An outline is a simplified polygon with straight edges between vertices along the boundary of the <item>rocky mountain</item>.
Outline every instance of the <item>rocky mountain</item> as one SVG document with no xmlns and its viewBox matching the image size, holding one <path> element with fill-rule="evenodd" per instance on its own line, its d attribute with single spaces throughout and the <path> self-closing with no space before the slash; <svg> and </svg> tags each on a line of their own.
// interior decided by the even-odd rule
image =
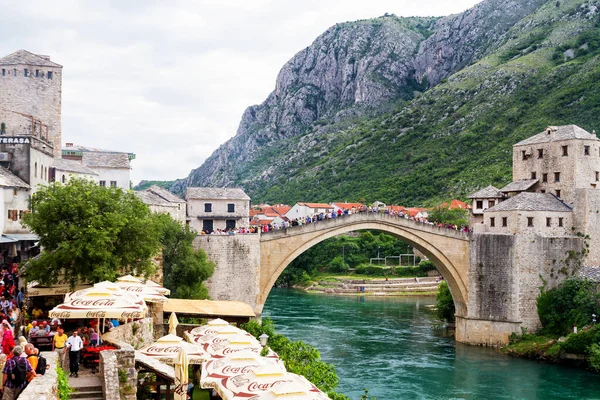
<svg viewBox="0 0 600 400">
<path fill-rule="evenodd" d="M 186 186 L 243 186 L 254 200 L 292 202 L 302 200 L 377 200 L 415 203 L 436 197 L 464 195 L 481 182 L 510 180 L 510 146 L 514 140 L 539 132 L 548 124 L 577 123 L 588 130 L 600 117 L 582 107 L 598 97 L 596 40 L 599 32 L 598 1 L 587 0 L 556 1 L 509 1 L 487 0 L 461 14 L 440 18 L 399 18 L 392 16 L 335 25 L 286 64 L 279 74 L 274 92 L 260 105 L 249 107 L 244 114 L 236 136 L 223 145 L 199 168 L 172 186 L 171 190 L 182 193 Z M 560 105 L 567 97 L 578 101 L 559 109 L 547 101 L 554 96 Z"/>
</svg>

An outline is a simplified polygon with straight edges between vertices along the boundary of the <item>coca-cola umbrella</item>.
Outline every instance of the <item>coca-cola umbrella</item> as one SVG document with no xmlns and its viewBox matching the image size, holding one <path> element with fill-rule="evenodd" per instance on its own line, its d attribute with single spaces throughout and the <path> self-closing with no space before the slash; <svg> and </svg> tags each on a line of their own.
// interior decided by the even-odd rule
<svg viewBox="0 0 600 400">
<path fill-rule="evenodd" d="M 137 296 L 133 296 L 126 293 L 117 293 L 101 287 L 95 287 L 80 290 L 66 295 L 64 303 L 58 305 L 49 312 L 49 318 L 114 318 L 118 319 L 139 318 L 143 318 L 146 314 L 147 308 L 144 302 L 140 300 Z"/>
<path fill-rule="evenodd" d="M 175 365 L 175 377 L 174 400 L 187 400 L 188 372 L 188 366 L 189 362 L 187 354 L 184 348 L 180 346 Z"/>
<path fill-rule="evenodd" d="M 310 382 L 302 376 L 294 374 L 288 374 L 293 377 L 293 381 L 281 381 L 276 383 L 268 389 L 264 391 L 256 393 L 251 399 L 254 400 L 279 400 L 283 399 L 288 400 L 326 400 L 330 398 Z M 234 397 L 235 400 L 244 398 L 247 399 L 247 397 Z"/>
<path fill-rule="evenodd" d="M 275 390 L 274 395 L 287 394 L 292 395 L 296 393 L 302 393 L 309 397 L 299 397 L 307 399 L 319 399 L 318 394 L 320 391 L 301 377 L 295 374 L 288 373 L 276 363 L 270 363 L 258 367 L 248 372 L 224 378 L 218 383 L 216 389 L 223 400 L 259 399 L 263 396 L 267 396 L 269 392 Z M 311 396 L 310 391 L 316 389 L 315 396 Z M 322 399 L 327 399 L 327 395 L 319 398 Z M 285 389 L 286 385 L 289 389 Z M 286 400 L 289 398 L 285 396 Z"/>
<path fill-rule="evenodd" d="M 269 359 L 262 357 L 256 353 L 248 351 L 241 351 L 224 358 L 214 358 L 202 364 L 201 378 L 200 382 L 201 388 L 213 388 L 219 392 L 225 388 L 222 384 L 223 379 L 250 372 L 260 367 L 267 365 L 276 364 L 285 370 L 283 362 L 277 359 Z M 220 393 L 221 397 L 225 397 L 223 393 Z"/>
<path fill-rule="evenodd" d="M 120 286 L 124 285 L 135 286 L 142 286 L 147 287 L 163 295 L 170 295 L 170 290 L 162 286 L 157 283 L 147 279 L 143 278 L 135 277 L 131 275 L 126 275 L 118 278 L 116 283 Z"/>
<path fill-rule="evenodd" d="M 209 359 L 211 357 L 205 353 L 201 347 L 187 342 L 175 335 L 170 334 L 160 338 L 155 342 L 137 351 L 147 356 L 159 359 L 159 361 L 167 364 L 174 365 L 179 352 L 179 349 L 182 348 L 186 351 L 190 364 L 201 364 Z"/>
<path fill-rule="evenodd" d="M 249 333 L 232 325 L 226 324 L 228 325 L 206 325 L 199 327 L 197 327 L 188 332 L 185 332 L 185 336 L 188 341 L 192 343 L 202 345 L 206 343 L 218 343 L 226 341 L 229 338 L 235 337 L 237 335 L 242 335 L 247 336 L 250 341 L 255 344 L 259 342 Z"/>
<path fill-rule="evenodd" d="M 213 358 L 224 358 L 239 352 L 252 352 L 260 355 L 263 349 L 263 348 L 253 336 L 249 335 L 238 334 L 228 338 L 224 341 L 215 341 L 203 343 L 202 346 L 205 352 Z M 279 359 L 278 355 L 270 349 L 265 357 Z"/>
</svg>

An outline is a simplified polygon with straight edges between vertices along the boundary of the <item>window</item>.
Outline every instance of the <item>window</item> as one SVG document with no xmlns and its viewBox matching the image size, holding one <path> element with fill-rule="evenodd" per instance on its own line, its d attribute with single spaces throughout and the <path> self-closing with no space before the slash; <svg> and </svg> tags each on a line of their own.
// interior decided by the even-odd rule
<svg viewBox="0 0 600 400">
<path fill-rule="evenodd" d="M 495 201 L 493 200 L 489 200 L 488 202 L 488 206 L 489 208 L 494 207 L 495 203 Z"/>
<path fill-rule="evenodd" d="M 13 76 L 17 76 L 17 69 L 13 69 Z"/>
<path fill-rule="evenodd" d="M 596 171 L 595 174 L 595 180 L 596 182 L 600 181 L 600 172 L 598 171 Z"/>
<path fill-rule="evenodd" d="M 53 73 L 52 71 L 48 71 L 47 73 L 47 77 L 48 79 L 52 79 L 53 77 Z"/>
<path fill-rule="evenodd" d="M 560 172 L 555 172 L 554 175 L 554 182 L 560 182 Z"/>
<path fill-rule="evenodd" d="M 6 69 L 2 69 L 2 76 L 6 76 Z"/>
<path fill-rule="evenodd" d="M 37 178 L 37 171 L 38 165 L 37 167 L 37 162 L 35 162 L 34 167 L 34 177 Z"/>
<path fill-rule="evenodd" d="M 476 203 L 476 209 L 483 209 L 483 201 L 481 200 L 477 200 Z"/>
<path fill-rule="evenodd" d="M 548 175 L 547 173 L 543 173 L 542 176 L 542 182 L 544 183 L 548 182 Z"/>
<path fill-rule="evenodd" d="M 543 153 L 544 153 L 543 149 L 539 149 L 537 150 L 538 158 L 538 159 L 542 159 L 543 157 Z"/>
<path fill-rule="evenodd" d="M 15 187 L 13 190 L 13 196 L 16 197 L 18 195 L 18 191 Z"/>
<path fill-rule="evenodd" d="M 225 226 L 226 231 L 232 230 L 236 228 L 236 221 L 234 220 L 226 220 L 226 228 Z"/>
<path fill-rule="evenodd" d="M 540 193 L 544 194 L 542 193 L 546 193 L 546 190 L 542 189 L 541 188 Z"/>
<path fill-rule="evenodd" d="M 41 72 L 37 69 L 36 68 L 35 75 L 37 77 L 39 77 L 40 73 Z"/>
<path fill-rule="evenodd" d="M 546 227 L 551 227 L 551 219 L 552 218 L 548 217 L 546 219 Z"/>
<path fill-rule="evenodd" d="M 560 217 L 558 219 L 558 225 L 559 227 L 563 227 L 563 219 L 564 218 Z"/>
<path fill-rule="evenodd" d="M 507 227 L 507 219 L 509 218 L 505 217 L 502 217 L 502 227 Z"/>
<path fill-rule="evenodd" d="M 495 219 L 496 218 L 492 217 L 490 219 L 490 227 L 495 227 Z"/>
<path fill-rule="evenodd" d="M 27 77 L 29 76 L 29 71 L 26 67 L 24 70 L 24 76 Z"/>
<path fill-rule="evenodd" d="M 560 198 L 561 196 L 561 190 L 556 190 L 556 197 Z"/>
<path fill-rule="evenodd" d="M 99 181 L 99 186 L 104 187 L 106 187 L 106 181 L 102 180 Z"/>
<path fill-rule="evenodd" d="M 562 146 L 562 155 L 564 156 L 568 156 L 568 146 L 564 145 L 566 146 Z"/>
<path fill-rule="evenodd" d="M 61 180 L 63 184 L 66 182 L 66 178 L 64 174 L 63 173 Z"/>
<path fill-rule="evenodd" d="M 204 206 L 204 211 L 207 212 L 212 212 L 212 203 L 205 203 Z"/>
<path fill-rule="evenodd" d="M 584 146 L 584 155 L 589 156 L 590 154 L 590 146 Z"/>
<path fill-rule="evenodd" d="M 235 204 L 231 203 L 230 203 L 228 204 L 227 205 L 227 212 L 231 213 L 235 212 Z"/>
<path fill-rule="evenodd" d="M 522 152 L 522 160 L 527 160 L 528 156 L 526 151 L 524 149 Z"/>
<path fill-rule="evenodd" d="M 19 210 L 18 214 L 19 212 L 18 218 L 21 219 L 22 219 L 25 212 L 24 210 Z"/>
<path fill-rule="evenodd" d="M 537 179 L 537 175 L 536 172 L 531 172 L 531 179 Z"/>
<path fill-rule="evenodd" d="M 117 187 L 117 181 L 110 181 L 110 187 L 115 188 Z"/>
<path fill-rule="evenodd" d="M 203 220 L 203 225 L 202 229 L 205 233 L 209 234 L 213 232 L 214 231 L 213 220 Z"/>
<path fill-rule="evenodd" d="M 527 226 L 529 227 L 533 227 L 534 225 L 534 218 L 532 217 L 527 217 Z"/>
</svg>

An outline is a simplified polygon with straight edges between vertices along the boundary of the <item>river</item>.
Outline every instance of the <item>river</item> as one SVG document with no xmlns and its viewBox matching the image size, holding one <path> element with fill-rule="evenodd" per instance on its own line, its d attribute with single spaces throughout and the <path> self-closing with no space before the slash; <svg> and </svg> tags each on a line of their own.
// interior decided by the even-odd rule
<svg viewBox="0 0 600 400">
<path fill-rule="evenodd" d="M 302 340 L 314 346 L 320 351 L 323 360 L 336 366 L 340 381 L 337 391 L 358 400 L 365 388 L 370 388 L 369 395 L 376 396 L 378 400 L 394 399 L 600 399 L 600 375 L 584 370 L 506 356 L 493 349 L 463 345 L 444 335 L 444 330 L 436 328 L 438 322 L 429 307 L 436 302 L 432 297 L 348 297 L 323 295 L 273 288 L 263 311 L 263 317 L 271 317 L 275 323 L 276 330 L 293 340 Z"/>
</svg>

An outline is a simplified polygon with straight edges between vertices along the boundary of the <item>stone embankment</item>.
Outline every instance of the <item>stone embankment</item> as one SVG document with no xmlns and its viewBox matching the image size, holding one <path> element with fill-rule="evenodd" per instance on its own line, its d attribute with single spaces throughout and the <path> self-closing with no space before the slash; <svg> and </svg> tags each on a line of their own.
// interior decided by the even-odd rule
<svg viewBox="0 0 600 400">
<path fill-rule="evenodd" d="M 417 278 L 396 278 L 385 280 L 385 278 L 379 279 L 347 279 L 337 278 L 333 281 L 329 281 L 317 282 L 305 290 L 333 294 L 339 294 L 382 295 L 399 295 L 433 293 L 437 292 L 440 279 L 439 277 L 419 277 Z"/>
</svg>

